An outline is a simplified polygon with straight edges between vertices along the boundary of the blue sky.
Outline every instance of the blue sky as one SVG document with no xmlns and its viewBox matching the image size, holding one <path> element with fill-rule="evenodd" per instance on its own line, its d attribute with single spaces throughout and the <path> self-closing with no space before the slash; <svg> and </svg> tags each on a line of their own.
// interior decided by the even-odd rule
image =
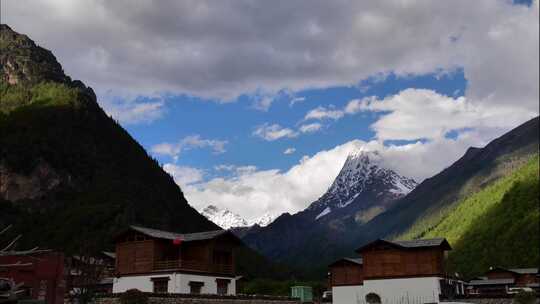
<svg viewBox="0 0 540 304">
<path fill-rule="evenodd" d="M 354 139 L 371 140 L 376 134 L 368 127 L 377 120 L 378 113 L 370 113 L 348 117 L 335 121 L 325 121 L 322 131 L 274 141 L 266 141 L 252 134 L 256 127 L 266 123 L 277 123 L 282 126 L 292 128 L 302 123 L 305 115 L 308 111 L 320 106 L 342 108 L 351 100 L 371 96 L 382 98 L 396 94 L 408 88 L 429 89 L 444 95 L 455 97 L 463 96 L 467 82 L 461 69 L 443 75 L 433 74 L 418 76 L 397 76 L 393 74 L 387 76 L 383 79 L 363 81 L 356 86 L 299 91 L 293 94 L 278 94 L 267 111 L 257 110 L 254 106 L 256 98 L 244 96 L 233 102 L 219 103 L 194 97 L 180 96 L 171 96 L 164 99 L 166 104 L 163 116 L 159 120 L 135 125 L 125 124 L 126 129 L 150 152 L 155 145 L 165 142 L 177 142 L 188 136 L 197 135 L 205 139 L 227 140 L 224 153 L 216 153 L 209 149 L 195 149 L 182 152 L 175 164 L 205 169 L 207 179 L 224 173 L 213 169 L 216 166 L 227 164 L 239 166 L 254 165 L 261 169 L 278 169 L 285 170 L 295 164 L 303 155 L 312 155 L 321 150 L 326 150 Z M 174 161 L 171 156 L 155 154 L 156 158 L 163 164 Z M 292 147 L 297 151 L 288 155 L 283 155 L 284 150 Z M 291 101 L 296 98 L 304 99 L 291 105 Z"/>
<path fill-rule="evenodd" d="M 437 173 L 459 158 L 471 146 L 482 146 L 539 113 L 539 1 L 468 1 L 296 1 L 284 0 L 255 2 L 234 0 L 164 1 L 140 1 L 135 6 L 131 0 L 100 1 L 94 0 L 2 0 L 1 20 L 54 53 L 68 75 L 89 85 L 96 91 L 100 105 L 158 160 L 182 189 L 191 205 L 200 210 L 210 203 L 228 209 L 248 219 L 254 219 L 266 213 L 274 215 L 303 210 L 327 190 L 349 154 L 364 150 L 381 152 L 384 167 L 420 181 Z"/>
</svg>

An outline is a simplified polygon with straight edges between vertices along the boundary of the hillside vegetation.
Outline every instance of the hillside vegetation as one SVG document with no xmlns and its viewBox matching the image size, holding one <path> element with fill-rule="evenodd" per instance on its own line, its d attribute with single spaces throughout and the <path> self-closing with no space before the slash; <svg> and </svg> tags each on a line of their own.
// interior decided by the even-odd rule
<svg viewBox="0 0 540 304">
<path fill-rule="evenodd" d="M 519 169 L 504 177 L 480 191 L 460 201 L 454 209 L 448 210 L 439 222 L 424 230 L 417 229 L 425 225 L 418 225 L 397 238 L 417 238 L 446 237 L 454 248 L 449 254 L 449 265 L 451 269 L 469 277 L 483 273 L 491 266 L 514 267 L 537 267 L 540 263 L 540 218 L 539 195 L 539 158 L 537 154 Z"/>
</svg>

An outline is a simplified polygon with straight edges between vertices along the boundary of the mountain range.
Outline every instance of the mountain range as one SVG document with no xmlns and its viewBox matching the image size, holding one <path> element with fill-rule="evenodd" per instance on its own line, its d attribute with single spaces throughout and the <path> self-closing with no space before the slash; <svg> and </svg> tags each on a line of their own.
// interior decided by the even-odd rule
<svg viewBox="0 0 540 304">
<path fill-rule="evenodd" d="M 413 179 L 405 177 L 390 169 L 383 167 L 384 160 L 378 151 L 359 150 L 348 156 L 333 183 L 321 197 L 304 210 L 293 215 L 284 213 L 268 226 L 245 233 L 242 238 L 249 246 L 275 261 L 305 268 L 312 267 L 315 260 L 318 265 L 323 265 L 319 262 L 337 256 L 346 250 L 344 246 L 346 240 L 353 236 L 348 232 L 365 225 L 378 215 L 393 207 L 398 200 L 414 189 L 417 184 Z"/>
<path fill-rule="evenodd" d="M 361 150 L 349 155 L 335 180 L 322 196 L 301 212 L 265 218 L 254 222 L 247 221 L 227 210 L 209 206 L 200 213 L 189 205 L 173 178 L 115 121 L 100 108 L 92 89 L 66 75 L 52 53 L 38 46 L 29 38 L 2 24 L 0 33 L 0 227 L 13 223 L 16 232 L 23 235 L 18 245 L 22 247 L 38 246 L 62 250 L 69 254 L 83 250 L 111 249 L 111 236 L 131 223 L 166 230 L 193 232 L 228 228 L 240 236 L 251 249 L 244 247 L 239 250 L 239 270 L 244 274 L 259 276 L 291 277 L 292 271 L 316 278 L 324 277 L 327 265 L 338 258 L 351 255 L 356 248 L 376 238 L 405 239 L 439 236 L 448 238 L 454 248 L 449 257 L 454 269 L 472 276 L 491 263 L 504 267 L 529 267 L 539 265 L 539 246 L 538 165 L 539 121 L 537 117 L 508 132 L 482 148 L 471 148 L 459 159 L 447 168 L 420 183 L 386 167 L 384 158 L 376 151 Z M 288 268 L 277 267 L 252 250 L 258 251 L 273 262 L 287 264 Z"/>
<path fill-rule="evenodd" d="M 447 218 L 452 216 L 463 202 L 483 191 L 487 191 L 497 183 L 518 171 L 534 158 L 538 167 L 539 118 L 536 117 L 491 142 L 483 148 L 471 148 L 459 159 L 446 169 L 417 185 L 414 181 L 381 166 L 382 162 L 379 153 L 362 151 L 349 156 L 334 183 L 323 196 L 303 211 L 293 215 L 285 214 L 266 227 L 246 234 L 243 239 L 250 246 L 273 260 L 292 265 L 315 276 L 323 276 L 328 264 L 339 257 L 351 255 L 357 247 L 377 238 L 406 239 L 426 237 Z M 522 254 L 506 261 L 518 261 L 521 257 L 524 265 L 500 265 L 511 267 L 538 265 L 538 255 Z M 537 206 L 529 211 L 533 214 L 538 213 L 538 202 L 530 199 L 519 203 L 515 210 L 521 210 L 527 206 Z M 453 266 L 463 272 L 472 275 L 470 265 L 473 261 Z M 514 231 L 527 230 L 521 221 L 513 221 L 508 228 Z M 481 237 L 495 242 L 496 234 L 488 228 Z M 463 252 L 471 252 L 469 244 L 456 246 L 460 249 L 452 254 L 458 256 Z M 538 192 L 538 183 L 533 182 L 527 191 L 532 193 Z M 477 265 L 483 265 L 496 260 L 495 253 L 493 260 L 479 259 Z M 533 248 L 539 248 L 537 241 L 528 243 Z M 504 252 L 513 252 L 509 242 Z M 483 225 L 496 226 L 487 220 Z M 539 236 L 537 232 L 532 231 L 528 234 Z M 488 201 L 480 203 L 488 208 Z M 437 237 L 446 237 L 442 231 Z"/>
<path fill-rule="evenodd" d="M 213 205 L 209 205 L 199 212 L 201 214 L 214 223 L 224 229 L 245 228 L 249 228 L 254 226 L 263 227 L 269 225 L 276 217 L 269 214 L 265 214 L 260 217 L 256 218 L 252 220 L 247 220 L 243 218 L 239 215 L 228 210 Z"/>
</svg>

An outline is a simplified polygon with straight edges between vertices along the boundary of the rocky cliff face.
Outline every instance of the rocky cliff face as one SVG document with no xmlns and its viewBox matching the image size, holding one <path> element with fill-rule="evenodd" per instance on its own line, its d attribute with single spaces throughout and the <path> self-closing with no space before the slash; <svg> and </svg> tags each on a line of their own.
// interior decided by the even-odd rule
<svg viewBox="0 0 540 304">
<path fill-rule="evenodd" d="M 13 171 L 4 165 L 0 165 L 0 198 L 11 202 L 15 202 L 23 200 L 29 200 L 38 199 L 41 197 L 54 190 L 62 181 L 67 179 L 60 177 L 58 173 L 46 163 L 42 162 L 37 165 L 29 174 L 21 174 Z"/>
<path fill-rule="evenodd" d="M 0 38 L 2 51 L 0 54 L 0 76 L 3 80 L 12 85 L 21 83 L 34 84 L 44 81 L 65 82 L 70 80 L 64 73 L 61 66 L 50 51 L 36 45 L 28 36 L 14 32 L 8 25 L 0 24 Z"/>
</svg>

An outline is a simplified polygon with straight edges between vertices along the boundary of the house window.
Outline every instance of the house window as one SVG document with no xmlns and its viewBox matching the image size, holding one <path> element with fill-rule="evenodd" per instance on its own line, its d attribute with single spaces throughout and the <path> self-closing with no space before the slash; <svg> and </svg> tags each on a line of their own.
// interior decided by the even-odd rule
<svg viewBox="0 0 540 304">
<path fill-rule="evenodd" d="M 229 279 L 216 279 L 217 287 L 217 294 L 220 295 L 227 295 L 228 293 L 228 288 L 230 281 Z"/>
<path fill-rule="evenodd" d="M 190 293 L 193 294 L 201 294 L 202 286 L 205 284 L 202 282 L 190 281 L 189 283 L 190 289 Z"/>
<path fill-rule="evenodd" d="M 151 279 L 153 283 L 153 292 L 156 293 L 167 293 L 168 291 L 168 281 L 171 279 L 168 277 L 157 277 Z"/>
</svg>

